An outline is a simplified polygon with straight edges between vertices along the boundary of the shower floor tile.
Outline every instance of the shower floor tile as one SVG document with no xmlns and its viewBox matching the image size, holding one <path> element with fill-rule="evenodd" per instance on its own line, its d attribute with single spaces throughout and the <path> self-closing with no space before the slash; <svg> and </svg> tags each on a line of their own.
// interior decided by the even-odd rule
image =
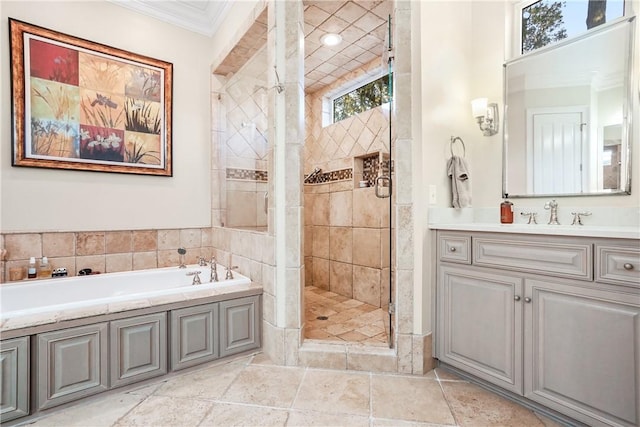
<svg viewBox="0 0 640 427">
<path fill-rule="evenodd" d="M 365 344 L 375 346 L 387 346 L 387 337 L 384 325 L 384 317 L 386 313 L 383 309 L 313 286 L 306 286 L 305 291 L 305 338 L 313 339 Z"/>
</svg>

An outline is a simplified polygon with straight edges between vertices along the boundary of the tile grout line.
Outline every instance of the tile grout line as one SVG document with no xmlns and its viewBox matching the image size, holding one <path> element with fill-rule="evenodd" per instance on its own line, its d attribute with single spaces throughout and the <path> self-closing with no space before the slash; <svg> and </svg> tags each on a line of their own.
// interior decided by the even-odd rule
<svg viewBox="0 0 640 427">
<path fill-rule="evenodd" d="M 456 415 L 450 403 L 446 393 L 442 384 L 442 380 L 439 377 L 437 373 L 434 368 L 434 373 L 436 377 L 437 382 L 441 390 L 443 397 L 444 398 L 447 405 L 454 421 L 454 426 L 459 426 L 460 424 L 457 419 Z"/>
</svg>

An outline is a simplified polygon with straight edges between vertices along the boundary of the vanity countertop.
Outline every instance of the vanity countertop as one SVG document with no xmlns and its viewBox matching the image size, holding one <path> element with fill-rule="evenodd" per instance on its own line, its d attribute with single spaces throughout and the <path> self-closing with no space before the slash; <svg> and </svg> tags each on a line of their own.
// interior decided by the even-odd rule
<svg viewBox="0 0 640 427">
<path fill-rule="evenodd" d="M 559 225 L 559 226 L 535 224 L 505 224 L 483 223 L 433 223 L 429 225 L 429 229 L 460 231 L 493 232 L 506 233 L 516 233 L 546 235 L 592 237 L 609 238 L 640 239 L 640 228 L 631 226 L 569 226 Z"/>
</svg>

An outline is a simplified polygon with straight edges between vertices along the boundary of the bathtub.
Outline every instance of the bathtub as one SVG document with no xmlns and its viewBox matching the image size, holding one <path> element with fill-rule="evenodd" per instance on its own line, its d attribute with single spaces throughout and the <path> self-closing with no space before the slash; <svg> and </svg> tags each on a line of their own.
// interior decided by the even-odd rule
<svg viewBox="0 0 640 427">
<path fill-rule="evenodd" d="M 5 330 L 89 316 L 109 313 L 211 296 L 251 288 L 252 284 L 249 278 L 235 272 L 232 280 L 223 280 L 227 270 L 222 266 L 218 266 L 219 282 L 209 283 L 210 266 L 189 265 L 185 270 L 173 267 L 83 276 L 64 277 L 7 283 L 0 286 L 0 330 Z M 193 276 L 187 274 L 200 270 L 201 285 L 192 285 Z"/>
</svg>

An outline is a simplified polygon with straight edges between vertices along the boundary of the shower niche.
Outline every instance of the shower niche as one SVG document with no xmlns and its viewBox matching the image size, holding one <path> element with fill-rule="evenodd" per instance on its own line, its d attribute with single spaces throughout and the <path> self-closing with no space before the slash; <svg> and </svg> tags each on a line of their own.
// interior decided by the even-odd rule
<svg viewBox="0 0 640 427">
<path fill-rule="evenodd" d="M 379 151 L 360 156 L 354 158 L 353 168 L 354 184 L 354 188 L 361 188 L 374 187 L 379 176 L 389 176 L 389 154 L 385 152 Z M 379 185 L 384 186 L 388 186 L 388 183 L 384 182 L 379 182 Z"/>
</svg>

